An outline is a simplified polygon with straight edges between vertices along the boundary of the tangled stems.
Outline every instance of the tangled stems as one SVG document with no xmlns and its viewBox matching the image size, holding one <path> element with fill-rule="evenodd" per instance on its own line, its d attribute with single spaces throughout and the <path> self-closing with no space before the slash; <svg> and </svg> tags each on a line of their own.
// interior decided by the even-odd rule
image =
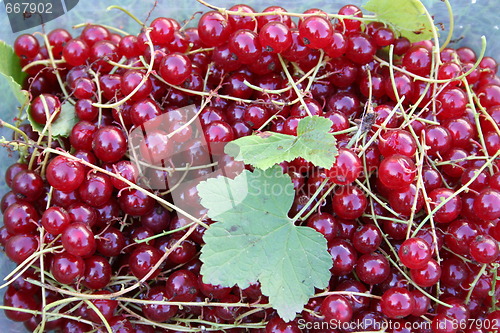
<svg viewBox="0 0 500 333">
<path fill-rule="evenodd" d="M 153 70 L 153 66 L 155 58 L 155 54 L 153 42 L 151 41 L 150 34 L 150 29 L 145 29 L 145 35 L 147 40 L 146 44 L 150 47 L 151 57 L 150 62 L 147 68 L 147 72 L 136 87 L 126 96 L 120 100 L 115 103 L 110 104 L 94 103 L 92 105 L 99 108 L 111 108 L 109 109 L 117 108 L 126 103 L 140 89 L 145 84 Z"/>
<path fill-rule="evenodd" d="M 451 195 L 437 204 L 434 208 L 422 221 L 413 232 L 412 237 L 415 237 L 418 232 L 425 224 L 431 217 L 434 214 L 447 203 L 461 193 L 467 190 L 470 185 L 474 182 L 483 170 L 491 166 L 494 161 L 500 156 L 500 151 L 497 151 L 494 156 L 488 159 L 484 165 L 480 167 L 473 177 L 465 184 L 462 187 L 455 191 L 453 195 Z"/>
</svg>

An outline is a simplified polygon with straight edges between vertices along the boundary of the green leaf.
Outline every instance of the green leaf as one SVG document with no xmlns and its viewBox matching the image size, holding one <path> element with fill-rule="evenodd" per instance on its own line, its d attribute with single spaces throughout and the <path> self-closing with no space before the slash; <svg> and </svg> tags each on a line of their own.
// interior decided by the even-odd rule
<svg viewBox="0 0 500 333">
<path fill-rule="evenodd" d="M 26 76 L 26 73 L 22 72 L 20 63 L 19 59 L 12 48 L 3 41 L 0 41 L 0 73 L 6 80 L 12 92 L 15 96 L 18 101 L 22 106 L 27 105 L 29 98 L 28 92 L 20 88 Z"/>
<path fill-rule="evenodd" d="M 65 137 L 69 136 L 73 127 L 78 121 L 74 108 L 74 106 L 69 103 L 65 103 L 61 105 L 61 110 L 58 118 L 50 125 L 51 131 L 52 136 L 57 137 Z M 34 130 L 42 134 L 45 126 L 38 123 L 32 118 L 28 111 L 28 119 Z M 48 130 L 43 134 L 48 136 Z"/>
<path fill-rule="evenodd" d="M 328 284 L 332 260 L 327 250 L 326 238 L 312 228 L 301 226 L 295 226 L 287 214 L 293 204 L 294 196 L 293 185 L 289 176 L 282 173 L 281 168 L 275 167 L 264 171 L 256 169 L 253 173 L 247 170 L 233 179 L 220 176 L 200 183 L 197 187 L 202 205 L 208 209 L 208 217 L 217 221 L 206 230 L 204 237 L 205 244 L 202 249 L 200 258 L 203 262 L 201 273 L 205 282 L 231 287 L 236 284 L 241 288 L 247 288 L 251 282 L 260 281 L 263 294 L 269 297 L 270 304 L 277 310 L 280 317 L 287 321 L 293 320 L 314 293 L 314 288 L 324 289 Z"/>
<path fill-rule="evenodd" d="M 225 152 L 236 159 L 264 170 L 284 161 L 290 161 L 296 158 L 301 157 L 317 166 L 327 168 L 332 168 L 337 152 L 335 137 L 330 132 L 332 121 L 324 117 L 314 116 L 302 118 L 298 125 L 297 136 L 271 132 L 264 132 L 259 134 L 243 137 L 231 142 L 226 145 Z"/>
<path fill-rule="evenodd" d="M 375 13 L 377 17 L 377 21 L 380 21 L 390 25 L 404 37 L 408 38 L 412 42 L 414 42 L 431 39 L 433 36 L 433 23 L 429 21 L 426 15 L 426 11 L 424 5 L 418 0 L 369 0 L 363 7 L 367 10 Z"/>
</svg>

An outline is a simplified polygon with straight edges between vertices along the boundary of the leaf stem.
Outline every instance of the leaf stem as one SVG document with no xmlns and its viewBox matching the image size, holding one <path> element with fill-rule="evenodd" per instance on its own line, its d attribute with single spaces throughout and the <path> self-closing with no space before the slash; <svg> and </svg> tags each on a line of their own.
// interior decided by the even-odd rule
<svg viewBox="0 0 500 333">
<path fill-rule="evenodd" d="M 117 9 L 120 10 L 126 14 L 140 25 L 144 27 L 144 23 L 140 20 L 133 14 L 128 10 L 120 6 L 116 5 L 108 6 L 106 10 L 109 11 L 113 9 Z"/>
</svg>

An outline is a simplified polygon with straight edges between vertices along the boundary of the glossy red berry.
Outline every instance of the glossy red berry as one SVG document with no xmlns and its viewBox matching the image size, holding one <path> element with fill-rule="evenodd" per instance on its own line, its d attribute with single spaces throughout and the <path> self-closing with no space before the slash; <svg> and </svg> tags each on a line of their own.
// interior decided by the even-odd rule
<svg viewBox="0 0 500 333">
<path fill-rule="evenodd" d="M 239 62 L 246 64 L 251 64 L 256 61 L 260 57 L 262 53 L 262 49 L 258 35 L 254 31 L 245 29 L 240 29 L 233 33 L 229 41 L 229 48 L 237 57 Z"/>
<path fill-rule="evenodd" d="M 122 191 L 118 199 L 121 209 L 127 214 L 134 216 L 142 216 L 147 214 L 153 209 L 155 204 L 155 200 L 143 192 L 146 190 L 140 191 L 136 189 L 129 189 Z"/>
<path fill-rule="evenodd" d="M 442 271 L 439 265 L 434 259 L 430 259 L 423 268 L 415 269 L 410 269 L 410 275 L 413 281 L 418 285 L 422 287 L 428 287 L 432 286 L 438 282 L 441 276 Z"/>
<path fill-rule="evenodd" d="M 84 277 L 82 281 L 84 286 L 90 289 L 101 289 L 107 286 L 111 279 L 111 266 L 106 258 L 99 256 L 95 255 L 90 257 L 85 260 L 85 268 Z"/>
<path fill-rule="evenodd" d="M 374 56 L 377 50 L 371 37 L 363 33 L 352 32 L 354 33 L 347 35 L 347 42 L 346 57 L 353 62 L 361 65 L 366 64 L 373 60 L 373 56 Z"/>
<path fill-rule="evenodd" d="M 85 167 L 81 163 L 62 156 L 56 156 L 48 165 L 46 172 L 46 177 L 49 184 L 56 189 L 65 192 L 70 192 L 76 190 L 80 186 L 84 179 L 85 175 Z"/>
<path fill-rule="evenodd" d="M 431 68 L 432 58 L 431 51 L 424 47 L 419 46 L 415 46 L 409 49 L 405 54 L 402 59 L 402 63 L 405 68 L 409 71 L 415 74 L 419 75 L 424 76 L 429 74 Z"/>
<path fill-rule="evenodd" d="M 59 254 L 55 254 L 50 267 L 51 272 L 55 279 L 62 284 L 72 284 L 76 282 L 79 278 L 83 276 L 85 269 L 85 263 L 83 259 L 79 256 L 75 255 L 65 252 Z"/>
<path fill-rule="evenodd" d="M 454 191 L 446 188 L 439 188 L 430 192 L 428 196 L 431 201 L 431 209 L 435 210 L 438 206 L 442 206 L 436 210 L 433 216 L 434 220 L 438 223 L 448 223 L 456 219 L 459 215 L 462 209 L 462 202 L 459 197 L 456 196 Z"/>
<path fill-rule="evenodd" d="M 378 172 L 378 177 L 381 183 L 385 186 L 391 189 L 403 189 L 409 186 L 413 181 L 416 175 L 416 167 L 413 161 L 409 157 L 402 155 L 396 155 L 398 154 L 387 157 L 380 164 Z"/>
<path fill-rule="evenodd" d="M 66 44 L 63 48 L 62 54 L 67 63 L 73 66 L 80 66 L 86 64 L 89 59 L 90 52 L 90 48 L 84 40 L 76 38 L 69 41 Z"/>
<path fill-rule="evenodd" d="M 413 157 L 416 151 L 417 147 L 416 141 L 413 137 L 408 131 L 396 129 L 394 130 L 388 131 L 382 134 L 379 140 L 378 147 L 380 152 L 384 157 L 388 157 L 392 155 L 397 154 L 403 155 L 409 157 Z"/>
<path fill-rule="evenodd" d="M 298 325 L 295 321 L 287 322 L 283 321 L 280 317 L 276 316 L 270 320 L 269 321 L 266 325 L 265 329 L 265 333 L 299 333 L 302 331 L 301 330 Z"/>
<path fill-rule="evenodd" d="M 164 304 L 143 304 L 142 307 L 142 311 L 146 318 L 153 321 L 158 322 L 164 322 L 168 320 L 175 315 L 178 311 L 178 307 L 174 305 Z M 162 286 L 157 286 L 150 289 L 145 296 L 145 299 L 158 302 L 165 301 L 169 300 L 164 287 Z"/>
<path fill-rule="evenodd" d="M 46 231 L 54 235 L 60 235 L 70 223 L 70 216 L 64 208 L 54 206 L 49 208 L 43 213 L 41 221 L 42 225 Z"/>
<path fill-rule="evenodd" d="M 281 53 L 287 50 L 291 46 L 292 42 L 292 37 L 289 28 L 284 24 L 280 22 L 269 22 L 260 29 L 259 34 L 260 43 L 265 50 L 272 53 Z"/>
<path fill-rule="evenodd" d="M 362 215 L 366 208 L 368 202 L 366 196 L 362 190 L 355 186 L 348 185 L 337 188 L 333 195 L 332 204 L 333 211 L 341 218 L 346 219 L 354 219 L 358 218 Z"/>
<path fill-rule="evenodd" d="M 335 160 L 333 167 L 327 170 L 327 175 L 333 183 L 340 185 L 347 185 L 353 182 L 358 178 L 361 173 L 362 169 L 362 163 L 360 159 L 356 153 L 349 149 L 341 148 L 338 150 L 338 154 Z"/>
<path fill-rule="evenodd" d="M 481 235 L 471 242 L 469 250 L 472 257 L 478 262 L 484 264 L 488 264 L 493 262 L 497 259 L 500 254 L 500 251 L 498 241 L 492 237 L 488 235 Z"/>
<path fill-rule="evenodd" d="M 160 69 L 160 74 L 163 79 L 167 82 L 173 85 L 180 85 L 188 78 L 191 73 L 192 67 L 191 60 L 185 55 L 181 53 L 173 53 L 164 57 L 161 62 Z"/>
<path fill-rule="evenodd" d="M 338 322 L 343 323 L 348 322 L 352 319 L 353 313 L 352 305 L 344 296 L 340 295 L 330 295 L 325 298 L 321 304 L 320 312 L 325 318 L 329 322 Z"/>
<path fill-rule="evenodd" d="M 339 228 L 338 224 L 332 215 L 327 213 L 318 213 L 310 216 L 307 221 L 307 226 L 311 227 L 322 234 L 328 241 L 332 240 L 337 236 L 339 232 Z"/>
<path fill-rule="evenodd" d="M 78 190 L 79 195 L 82 201 L 93 207 L 100 207 L 107 203 L 110 200 L 113 193 L 113 187 L 109 176 L 99 173 L 89 173 L 80 186 Z"/>
<path fill-rule="evenodd" d="M 5 310 L 5 315 L 10 319 L 14 321 L 23 322 L 27 321 L 33 317 L 32 311 L 38 310 L 38 305 L 33 295 L 21 291 L 17 291 L 14 287 L 10 286 L 7 290 L 4 295 L 3 304 L 8 307 L 20 309 L 29 310 L 29 312 L 12 310 Z"/>
<path fill-rule="evenodd" d="M 147 76 L 142 71 L 136 70 L 129 70 L 123 74 L 121 78 L 121 90 L 123 95 L 127 96 L 132 94 L 131 99 L 135 101 L 140 100 L 147 97 L 152 91 L 152 86 L 151 82 Z M 134 94 L 131 93 L 134 92 Z"/>
<path fill-rule="evenodd" d="M 22 263 L 25 260 L 38 250 L 39 243 L 37 238 L 35 236 L 22 234 L 18 234 L 11 237 L 6 241 L 4 248 L 5 248 L 5 252 L 9 259 L 18 264 Z"/>
<path fill-rule="evenodd" d="M 348 18 L 341 18 L 336 28 L 341 31 L 346 31 L 351 32 L 360 30 L 361 25 L 362 21 L 354 19 Z M 357 17 L 362 18 L 363 14 L 360 8 L 354 5 L 348 4 L 339 9 L 338 14 L 340 15 Z"/>
<path fill-rule="evenodd" d="M 109 31 L 109 30 L 102 26 L 90 24 L 86 26 L 85 27 L 81 34 L 81 38 L 90 46 L 92 46 L 96 43 L 100 41 L 110 40 L 111 35 Z"/>
<path fill-rule="evenodd" d="M 146 133 L 143 141 L 140 144 L 139 149 L 141 157 L 149 163 L 156 165 L 162 165 L 166 161 L 173 157 L 174 153 L 174 141 L 170 138 L 166 132 L 159 130 L 151 130 Z"/>
<path fill-rule="evenodd" d="M 154 247 L 149 245 L 140 245 L 132 252 L 129 258 L 129 264 L 131 271 L 137 278 L 141 279 L 149 273 L 154 265 L 158 262 L 162 255 L 161 251 Z M 150 274 L 149 276 L 150 280 L 159 274 L 159 269 Z"/>
<path fill-rule="evenodd" d="M 194 273 L 184 269 L 182 269 L 174 272 L 169 276 L 166 282 L 165 288 L 168 299 L 175 301 L 180 301 L 189 302 L 194 300 L 198 292 L 198 280 Z"/>
<path fill-rule="evenodd" d="M 365 283 L 371 285 L 382 283 L 389 275 L 390 271 L 390 266 L 389 262 L 383 255 L 376 253 L 368 253 L 370 254 L 365 254 L 358 259 L 356 265 L 356 273 L 360 280 Z"/>
<path fill-rule="evenodd" d="M 412 296 L 409 291 L 405 288 L 394 287 L 386 291 L 382 296 L 381 303 L 380 303 L 383 314 L 390 318 L 394 319 L 407 317 L 409 315 L 413 312 L 415 304 Z"/>
<path fill-rule="evenodd" d="M 500 191 L 487 187 L 482 190 L 474 200 L 474 204 L 473 209 L 474 213 L 481 219 L 486 220 L 492 220 L 496 219 L 500 217 Z"/>
<path fill-rule="evenodd" d="M 332 258 L 333 262 L 333 266 L 331 269 L 332 274 L 340 276 L 348 274 L 353 270 L 356 263 L 357 257 L 356 251 L 350 242 L 346 240 L 338 238 L 336 238 L 328 244 L 328 250 Z"/>
<path fill-rule="evenodd" d="M 233 30 L 230 21 L 220 13 L 215 11 L 211 11 L 204 14 L 200 19 L 198 25 L 198 31 L 200 39 L 202 43 L 209 47 L 221 46 L 223 44 L 228 40 Z"/>
<path fill-rule="evenodd" d="M 306 18 L 300 23 L 299 28 L 299 33 L 303 43 L 311 48 L 317 49 L 321 49 L 325 48 L 331 44 L 333 37 L 334 30 L 332 25 L 328 19 L 324 17 L 320 16 L 311 16 Z"/>
<path fill-rule="evenodd" d="M 113 227 L 109 227 L 104 231 L 102 232 L 96 240 L 97 251 L 101 254 L 108 257 L 117 256 L 121 253 L 122 249 L 125 247 L 126 241 L 125 237 L 121 231 Z"/>
<path fill-rule="evenodd" d="M 159 17 L 152 21 L 150 25 L 151 29 L 150 35 L 151 41 L 155 44 L 159 45 L 163 45 L 173 40 L 174 36 L 175 29 L 170 19 L 163 17 Z"/>
<path fill-rule="evenodd" d="M 19 58 L 31 59 L 36 57 L 40 50 L 40 46 L 38 41 L 33 35 L 29 34 L 25 34 L 18 36 L 14 42 L 14 51 Z"/>
<path fill-rule="evenodd" d="M 39 214 L 33 205 L 24 201 L 14 203 L 8 207 L 5 211 L 3 215 L 3 219 L 4 225 L 8 232 L 13 235 L 18 234 L 28 234 L 35 230 L 36 230 L 36 224 L 39 218 Z"/>
<path fill-rule="evenodd" d="M 31 105 L 30 114 L 34 121 L 42 125 L 46 124 L 48 120 L 55 122 L 58 118 L 60 114 L 61 107 L 61 103 L 59 99 L 55 96 L 51 94 L 41 94 L 33 100 Z"/>
<path fill-rule="evenodd" d="M 127 139 L 123 133 L 118 127 L 114 126 L 106 126 L 99 128 L 95 134 L 92 144 L 93 151 L 97 157 L 104 162 L 111 163 L 115 162 L 121 159 L 124 155 L 127 150 Z"/>
<path fill-rule="evenodd" d="M 381 245 L 382 241 L 382 236 L 380 231 L 375 225 L 371 224 L 367 224 L 359 227 L 354 233 L 353 236 L 353 245 L 357 251 L 364 254 L 373 252 Z"/>
<path fill-rule="evenodd" d="M 12 181 L 12 185 L 11 185 L 13 192 L 19 195 L 25 200 L 31 202 L 37 199 L 43 194 L 44 188 L 44 182 L 39 174 L 31 170 L 22 170 L 16 174 Z"/>
</svg>

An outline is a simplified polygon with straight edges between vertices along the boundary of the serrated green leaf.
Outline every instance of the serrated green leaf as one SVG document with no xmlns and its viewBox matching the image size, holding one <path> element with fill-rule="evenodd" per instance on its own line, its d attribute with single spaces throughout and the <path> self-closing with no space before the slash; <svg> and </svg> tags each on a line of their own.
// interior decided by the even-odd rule
<svg viewBox="0 0 500 333">
<path fill-rule="evenodd" d="M 26 73 L 22 72 L 20 63 L 19 58 L 15 55 L 14 51 L 11 46 L 7 45 L 4 41 L 0 41 L 0 73 L 6 80 L 12 92 L 20 104 L 22 106 L 26 105 L 29 98 L 28 91 L 22 90 L 21 86 L 26 76 Z"/>
<path fill-rule="evenodd" d="M 332 124 L 331 120 L 323 117 L 315 116 L 303 118 L 298 125 L 297 136 L 271 132 L 265 132 L 240 138 L 226 145 L 225 152 L 236 159 L 264 170 L 284 161 L 290 161 L 296 158 L 301 157 L 317 166 L 325 168 L 332 168 L 334 161 L 337 154 L 336 141 L 335 137 L 329 132 Z"/>
<path fill-rule="evenodd" d="M 69 136 L 73 127 L 78 121 L 74 108 L 74 106 L 69 103 L 65 103 L 61 105 L 61 110 L 59 116 L 51 125 L 51 132 L 52 136 L 57 137 L 65 137 Z M 42 125 L 36 122 L 31 116 L 28 111 L 28 119 L 34 130 L 40 133 L 44 130 L 45 125 Z M 43 134 L 48 136 L 48 130 Z"/>
<path fill-rule="evenodd" d="M 218 221 L 209 227 L 203 238 L 205 242 L 200 257 L 203 263 L 201 273 L 205 282 L 231 287 L 237 284 L 241 288 L 245 288 L 252 282 L 260 281 L 263 294 L 269 297 L 270 304 L 277 310 L 280 317 L 287 321 L 294 319 L 314 293 L 314 288 L 325 288 L 328 284 L 332 259 L 328 252 L 325 238 L 312 228 L 294 225 L 287 214 L 293 203 L 294 197 L 293 185 L 289 176 L 282 173 L 281 168 L 276 167 L 263 171 L 258 169 L 253 172 L 245 171 L 233 180 L 222 176 L 202 182 L 197 186 L 202 205 L 208 209 L 208 216 L 212 219 Z"/>
<path fill-rule="evenodd" d="M 19 58 L 17 56 L 14 52 L 13 48 L 5 43 L 4 41 L 0 41 L 0 59 L 2 59 L 0 62 L 0 73 L 6 76 L 12 77 L 14 81 L 20 85 L 22 84 L 27 74 L 22 72 Z"/>
<path fill-rule="evenodd" d="M 431 39 L 433 36 L 433 25 L 426 16 L 426 11 L 424 5 L 418 0 L 369 0 L 363 7 L 367 10 L 375 13 L 377 17 L 377 20 L 385 23 L 393 27 L 396 31 L 400 32 L 401 36 L 408 38 L 412 42 L 414 42 Z"/>
</svg>

